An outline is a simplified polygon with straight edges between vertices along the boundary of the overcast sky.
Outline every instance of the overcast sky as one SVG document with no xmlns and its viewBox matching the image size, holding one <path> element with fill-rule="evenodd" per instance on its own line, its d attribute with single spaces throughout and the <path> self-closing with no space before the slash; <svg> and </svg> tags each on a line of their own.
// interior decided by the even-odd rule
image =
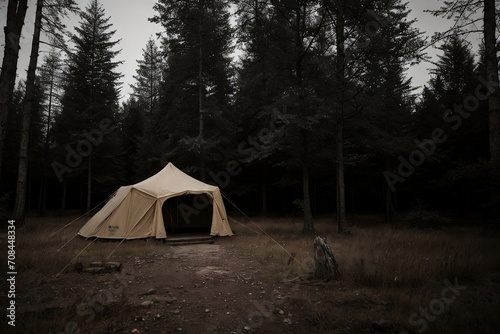
<svg viewBox="0 0 500 334">
<path fill-rule="evenodd" d="M 121 40 L 118 47 L 123 51 L 116 57 L 124 63 L 117 70 L 124 75 L 122 79 L 121 100 L 126 100 L 131 92 L 130 85 L 134 83 L 133 77 L 137 67 L 136 59 L 142 59 L 142 51 L 149 37 L 154 36 L 163 29 L 157 24 L 150 23 L 147 19 L 155 14 L 153 6 L 157 0 L 100 0 L 116 31 L 115 38 Z M 437 9 L 443 2 L 438 0 L 409 0 L 409 6 L 412 11 L 410 14 L 411 18 L 417 18 L 416 26 L 423 32 L 430 36 L 436 31 L 445 31 L 450 25 L 450 21 L 442 18 L 437 18 L 423 11 L 427 9 Z M 29 11 L 27 15 L 27 22 L 24 27 L 20 58 L 18 66 L 18 75 L 24 77 L 26 72 L 31 44 L 31 37 L 33 30 L 35 0 L 29 0 Z M 429 80 L 428 69 L 432 67 L 431 63 L 425 62 L 409 69 L 408 76 L 413 78 L 412 82 L 414 86 L 423 86 Z M 4 27 L 6 18 L 6 6 L 7 0 L 0 0 L 0 27 Z M 1 46 L 0 53 L 0 62 L 3 57 L 4 32 L 1 28 L 0 35 Z M 75 17 L 66 25 L 70 28 L 78 24 L 79 17 Z M 89 2 L 88 0 L 77 0 L 82 11 Z M 478 45 L 478 35 L 468 37 L 470 41 Z M 435 49 L 428 49 L 429 54 L 435 55 Z M 47 50 L 47 46 L 42 46 L 42 51 Z"/>
</svg>

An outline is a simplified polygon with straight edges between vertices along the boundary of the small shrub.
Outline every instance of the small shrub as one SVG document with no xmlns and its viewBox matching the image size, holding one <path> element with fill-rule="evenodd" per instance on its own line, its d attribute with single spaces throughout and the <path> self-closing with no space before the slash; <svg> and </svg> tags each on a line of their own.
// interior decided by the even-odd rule
<svg viewBox="0 0 500 334">
<path fill-rule="evenodd" d="M 427 205 L 421 201 L 417 201 L 412 205 L 412 209 L 403 219 L 403 225 L 409 228 L 413 228 L 426 229 L 430 228 L 435 229 L 439 229 L 447 220 L 439 215 L 438 211 L 433 211 L 429 210 Z"/>
</svg>

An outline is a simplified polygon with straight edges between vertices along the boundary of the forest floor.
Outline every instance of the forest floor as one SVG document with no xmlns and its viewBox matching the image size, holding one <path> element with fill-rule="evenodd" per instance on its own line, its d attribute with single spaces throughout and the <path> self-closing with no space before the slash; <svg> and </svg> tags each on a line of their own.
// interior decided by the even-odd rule
<svg viewBox="0 0 500 334">
<path fill-rule="evenodd" d="M 215 239 L 215 244 L 172 246 L 153 240 L 138 240 L 123 242 L 94 242 L 73 236 L 85 222 L 80 220 L 60 231 L 64 218 L 30 218 L 26 227 L 17 233 L 16 327 L 9 326 L 4 315 L 1 321 L 1 333 L 286 333 L 500 333 L 500 232 L 492 227 L 446 227 L 439 230 L 396 230 L 380 224 L 355 224 L 352 237 L 335 234 L 335 226 L 326 219 L 317 221 L 314 235 L 302 235 L 298 218 L 263 219 L 242 223 L 232 222 L 235 237 Z M 309 279 L 313 263 L 313 239 L 316 234 L 326 237 L 337 259 L 342 277 L 340 282 L 328 282 Z M 80 271 L 94 261 L 115 261 L 123 264 L 120 273 L 93 274 Z M 6 280 L 1 280 L 2 296 L 7 294 Z M 360 222 L 378 218 L 352 218 Z M 1 245 L 5 244 L 6 234 L 1 233 Z"/>
</svg>

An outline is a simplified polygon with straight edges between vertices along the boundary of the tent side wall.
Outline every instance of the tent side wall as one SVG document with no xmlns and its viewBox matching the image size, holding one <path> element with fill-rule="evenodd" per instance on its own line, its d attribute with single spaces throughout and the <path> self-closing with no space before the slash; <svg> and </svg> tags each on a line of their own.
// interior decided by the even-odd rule
<svg viewBox="0 0 500 334">
<path fill-rule="evenodd" d="M 213 202 L 213 207 L 212 224 L 211 231 L 210 235 L 215 236 L 232 236 L 233 234 L 228 222 L 227 215 L 221 194 L 219 188 L 217 188 L 212 192 Z"/>
<path fill-rule="evenodd" d="M 94 237 L 103 228 L 107 221 L 110 215 L 112 215 L 116 208 L 121 205 L 126 198 L 130 191 L 132 187 L 130 186 L 125 186 L 119 188 L 111 199 L 105 204 L 103 208 L 99 211 L 79 230 L 78 235 L 88 238 L 89 237 Z"/>
<path fill-rule="evenodd" d="M 118 193 L 113 199 L 113 202 L 109 202 L 95 215 L 91 218 L 78 234 L 84 237 L 93 237 L 115 239 L 132 239 L 150 237 L 165 238 L 166 236 L 161 215 L 161 208 L 160 201 L 154 198 L 149 195 L 135 189 L 129 188 L 124 195 L 118 197 Z M 160 206 L 160 215 L 158 220 L 158 206 Z"/>
<path fill-rule="evenodd" d="M 206 194 L 211 198 L 213 208 L 210 235 L 215 236 L 229 236 L 233 235 L 229 225 L 225 208 L 219 188 L 199 181 L 187 175 L 169 163 L 162 171 L 145 180 L 134 185 L 121 187 L 102 209 L 93 216 L 78 232 L 79 236 L 118 239 L 131 239 L 151 237 L 162 238 L 167 238 L 162 212 L 162 205 L 168 198 L 189 194 Z"/>
</svg>

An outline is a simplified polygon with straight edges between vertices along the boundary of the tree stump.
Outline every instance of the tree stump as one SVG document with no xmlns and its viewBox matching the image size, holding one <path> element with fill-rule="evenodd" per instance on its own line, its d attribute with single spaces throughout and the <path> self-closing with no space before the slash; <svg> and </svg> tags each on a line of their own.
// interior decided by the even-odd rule
<svg viewBox="0 0 500 334">
<path fill-rule="evenodd" d="M 314 240 L 314 247 L 315 253 L 314 258 L 315 262 L 314 271 L 314 277 L 318 279 L 327 279 L 327 281 L 332 280 L 338 281 L 340 279 L 340 275 L 337 263 L 335 259 L 332 251 L 328 245 L 326 239 L 318 236 Z"/>
</svg>

